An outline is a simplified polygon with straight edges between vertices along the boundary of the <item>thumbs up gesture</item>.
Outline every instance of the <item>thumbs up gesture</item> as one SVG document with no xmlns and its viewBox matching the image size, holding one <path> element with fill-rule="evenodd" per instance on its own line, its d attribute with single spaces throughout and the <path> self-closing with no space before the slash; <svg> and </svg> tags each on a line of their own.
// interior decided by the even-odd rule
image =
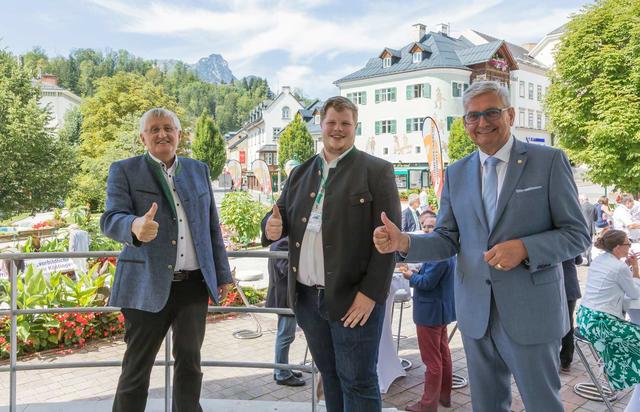
<svg viewBox="0 0 640 412">
<path fill-rule="evenodd" d="M 281 239 L 283 226 L 280 211 L 277 205 L 273 205 L 273 210 L 271 215 L 267 221 L 265 229 L 267 239 L 274 241 Z"/>
<path fill-rule="evenodd" d="M 148 212 L 134 220 L 132 224 L 132 231 L 138 240 L 142 242 L 149 242 L 155 239 L 157 235 L 159 226 L 158 222 L 154 221 L 154 219 L 158 209 L 158 204 L 154 202 Z"/>
<path fill-rule="evenodd" d="M 381 212 L 381 218 L 383 225 L 376 228 L 373 233 L 373 242 L 379 253 L 384 254 L 399 251 L 405 253 L 408 251 L 409 245 L 409 236 L 406 234 L 401 232 L 399 228 L 388 218 L 385 212 Z"/>
</svg>

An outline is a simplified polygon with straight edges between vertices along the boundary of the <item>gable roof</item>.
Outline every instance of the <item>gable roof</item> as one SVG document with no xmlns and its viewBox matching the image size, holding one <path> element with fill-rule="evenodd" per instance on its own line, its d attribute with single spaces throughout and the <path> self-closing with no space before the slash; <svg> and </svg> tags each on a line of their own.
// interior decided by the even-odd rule
<svg viewBox="0 0 640 412">
<path fill-rule="evenodd" d="M 540 68 L 545 70 L 549 68 L 544 64 L 531 56 L 529 50 L 521 46 L 509 42 L 505 42 L 510 52 L 517 62 Z M 474 30 L 469 30 L 489 43 L 488 44 L 501 40 L 481 32 Z M 466 41 L 470 44 L 474 44 L 472 42 L 463 36 L 461 36 L 460 40 Z"/>
<path fill-rule="evenodd" d="M 349 81 L 434 68 L 456 68 L 470 71 L 469 65 L 480 63 L 491 59 L 493 52 L 497 51 L 505 42 L 497 39 L 488 45 L 475 45 L 466 39 L 456 39 L 442 33 L 429 32 L 418 42 L 412 42 L 398 50 L 387 48 L 382 51 L 395 51 L 400 53 L 399 61 L 389 67 L 383 67 L 382 59 L 378 57 L 369 59 L 364 67 L 335 81 L 336 85 Z M 422 61 L 414 64 L 411 52 L 418 44 L 423 50 L 429 52 Z"/>
</svg>

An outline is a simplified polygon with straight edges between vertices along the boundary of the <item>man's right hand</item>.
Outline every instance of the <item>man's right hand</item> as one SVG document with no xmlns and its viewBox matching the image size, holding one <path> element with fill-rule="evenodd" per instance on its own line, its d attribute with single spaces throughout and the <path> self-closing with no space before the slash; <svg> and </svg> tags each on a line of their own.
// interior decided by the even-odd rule
<svg viewBox="0 0 640 412">
<path fill-rule="evenodd" d="M 398 251 L 403 253 L 407 253 L 409 248 L 409 236 L 401 231 L 387 216 L 385 212 L 381 212 L 381 218 L 383 225 L 376 228 L 373 233 L 373 241 L 376 248 L 380 254 L 392 253 Z"/>
<path fill-rule="evenodd" d="M 145 215 L 138 217 L 133 221 L 131 230 L 138 240 L 145 243 L 154 240 L 157 236 L 159 225 L 154 219 L 159 206 L 154 202 L 149 210 Z"/>
<path fill-rule="evenodd" d="M 283 227 L 281 214 L 277 205 L 273 205 L 273 210 L 271 215 L 267 221 L 265 230 L 267 239 L 274 241 L 279 240 L 282 236 L 282 231 Z"/>
</svg>

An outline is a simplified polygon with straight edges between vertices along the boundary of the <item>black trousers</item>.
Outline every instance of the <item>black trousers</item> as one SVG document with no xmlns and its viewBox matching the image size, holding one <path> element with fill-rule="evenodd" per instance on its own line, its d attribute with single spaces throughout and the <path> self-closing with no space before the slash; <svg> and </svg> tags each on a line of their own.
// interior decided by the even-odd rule
<svg viewBox="0 0 640 412">
<path fill-rule="evenodd" d="M 173 282 L 169 298 L 164 308 L 156 313 L 133 309 L 121 309 L 125 319 L 125 341 L 127 345 L 123 361 L 122 371 L 120 376 L 113 406 L 113 412 L 141 412 L 145 410 L 150 382 L 150 376 L 154 361 L 169 328 L 172 327 L 172 352 L 175 360 L 173 378 L 173 412 L 203 412 L 199 402 L 202 379 L 200 364 L 201 359 L 200 352 L 205 333 L 208 298 L 207 287 L 201 276 L 178 282 Z"/>
<path fill-rule="evenodd" d="M 562 339 L 562 344 L 560 354 L 560 358 L 561 366 L 568 367 L 571 363 L 573 359 L 574 351 L 574 313 L 576 305 L 577 300 L 568 300 L 568 308 L 570 320 L 570 325 L 571 327 L 569 331 Z"/>
</svg>

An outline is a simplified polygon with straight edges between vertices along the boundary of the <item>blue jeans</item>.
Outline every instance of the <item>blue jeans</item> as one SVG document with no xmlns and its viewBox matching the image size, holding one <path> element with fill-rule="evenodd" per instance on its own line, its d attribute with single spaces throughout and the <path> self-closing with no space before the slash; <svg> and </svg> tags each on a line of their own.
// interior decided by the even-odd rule
<svg viewBox="0 0 640 412">
<path fill-rule="evenodd" d="M 278 315 L 278 327 L 275 345 L 275 362 L 278 363 L 287 364 L 289 357 L 289 347 L 295 338 L 296 324 L 296 319 L 294 316 Z M 287 370 L 275 369 L 274 371 L 276 380 L 285 380 L 292 376 L 291 370 Z"/>
<path fill-rule="evenodd" d="M 322 376 L 327 412 L 370 412 L 381 411 L 382 405 L 377 374 L 378 351 L 384 317 L 384 309 L 382 305 L 376 304 L 366 324 L 354 328 L 344 327 L 343 322 L 330 320 L 325 306 L 324 291 L 298 284 L 295 310 L 297 322 L 303 330 L 314 361 Z"/>
</svg>

